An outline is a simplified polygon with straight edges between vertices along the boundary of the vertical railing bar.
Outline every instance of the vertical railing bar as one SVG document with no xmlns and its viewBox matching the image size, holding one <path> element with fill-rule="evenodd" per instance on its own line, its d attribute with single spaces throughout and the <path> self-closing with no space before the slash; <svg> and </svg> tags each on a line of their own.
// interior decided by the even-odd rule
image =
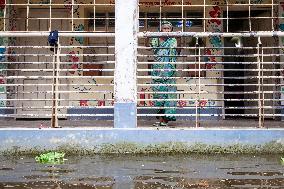
<svg viewBox="0 0 284 189">
<path fill-rule="evenodd" d="M 24 58 L 23 62 L 27 62 L 27 57 L 25 56 L 23 56 L 23 60 Z M 25 86 L 23 84 L 22 89 L 23 92 L 25 90 Z M 29 66 L 25 64 L 23 66 L 25 69 Z M 22 101 L 21 106 L 22 107 L 24 107 L 24 101 Z M 24 47 L 23 49 L 24 53 L 26 53 L 26 49 Z M 25 45 L 27 45 L 27 40 L 24 40 Z M 19 97 L 22 97 L 23 99 L 24 96 L 24 94 Z M 18 75 L 20 74 L 19 72 Z"/>
<path fill-rule="evenodd" d="M 258 127 L 260 128 L 261 127 L 261 123 L 260 112 L 261 114 L 260 109 L 260 56 L 259 58 L 260 51 L 260 47 L 259 49 L 260 45 L 260 39 L 258 36 L 257 51 L 257 59 L 258 65 L 257 63 L 258 75 L 258 105 L 259 111 L 258 115 L 259 121 Z"/>
<path fill-rule="evenodd" d="M 277 21 L 279 20 L 279 1 L 277 0 L 275 2 L 276 7 L 275 10 L 273 5 L 273 25 L 273 29 L 277 31 L 279 30 L 279 26 Z M 279 78 L 280 74 L 278 70 L 280 69 L 280 65 L 278 64 L 276 64 L 276 62 L 280 61 L 280 57 L 274 56 L 272 59 L 273 63 L 274 71 L 273 70 L 272 74 L 279 77 L 274 79 L 273 78 L 274 83 L 278 83 L 277 84 L 281 82 Z M 277 45 L 278 47 L 276 50 L 274 47 L 272 52 L 275 54 L 280 54 L 279 43 L 279 39 L 281 39 L 281 38 L 274 36 L 274 38 L 273 36 L 275 48 Z M 276 106 L 277 108 L 279 102 L 273 101 L 273 115 L 273 119 L 275 119 L 275 115 L 274 114 L 277 113 Z M 273 86 L 273 91 L 281 91 L 278 86 Z M 279 98 L 278 94 L 274 93 L 273 94 L 273 99 L 279 99 Z M 272 1 L 274 5 L 274 0 Z M 274 16 L 276 17 L 274 20 Z M 280 96 L 282 95 L 280 94 L 279 94 Z M 281 102 L 280 103 L 281 105 Z M 268 128 L 268 125 L 267 126 Z"/>
<path fill-rule="evenodd" d="M 272 17 L 271 21 L 272 27 L 272 31 L 274 31 L 275 30 L 274 25 L 274 0 L 272 0 L 272 6 L 271 19 Z"/>
<path fill-rule="evenodd" d="M 96 25 L 95 21 L 96 7 L 96 0 L 93 0 L 94 5 L 93 10 L 93 23 L 94 21 L 93 26 L 93 30 L 95 33 L 96 29 L 95 31 Z"/>
<path fill-rule="evenodd" d="M 7 6 L 6 3 L 7 5 L 7 0 L 5 0 L 4 14 L 3 16 L 4 18 L 3 22 L 5 23 L 3 23 L 4 25 L 3 31 L 6 31 L 6 16 L 7 12 L 6 14 L 7 10 Z M 9 29 L 8 28 L 8 30 L 9 30 Z"/>
<path fill-rule="evenodd" d="M 61 51 L 60 42 L 58 38 L 58 47 L 56 59 L 56 75 L 55 92 L 55 103 L 56 101 L 55 108 L 55 116 L 56 122 L 55 127 L 59 127 L 58 122 L 58 114 L 59 92 L 59 87 L 58 83 L 59 84 L 60 68 L 60 57 Z"/>
<path fill-rule="evenodd" d="M 73 16 L 74 12 L 74 0 L 72 0 L 72 4 L 71 11 L 72 12 L 71 15 L 71 26 L 72 24 L 71 28 L 72 26 L 72 31 L 74 31 L 74 14 Z"/>
<path fill-rule="evenodd" d="M 107 31 L 108 27 L 108 14 L 106 11 L 104 19 L 105 21 L 104 30 Z M 105 37 L 105 41 L 107 38 L 108 37 Z M 99 17 L 99 19 L 100 19 L 100 18 Z"/>
<path fill-rule="evenodd" d="M 227 24 L 226 29 L 228 33 L 229 31 L 229 11 L 228 0 L 226 0 L 226 6 L 227 12 L 227 16 L 226 21 L 227 23 L 226 26 Z"/>
<path fill-rule="evenodd" d="M 198 87 L 198 122 L 199 120 L 198 125 L 199 128 L 200 124 L 200 103 L 201 87 L 201 52 L 200 45 L 198 41 L 198 37 L 197 40 L 196 40 L 198 44 L 198 67 L 199 65 L 198 72 L 198 82 L 199 80 Z"/>
<path fill-rule="evenodd" d="M 263 78 L 264 74 L 263 67 L 264 67 L 263 63 L 264 57 L 263 47 L 261 43 L 261 63 L 260 61 L 261 67 L 261 84 L 262 100 L 262 105 L 261 103 L 262 107 L 261 105 L 262 115 L 261 113 L 262 117 L 262 127 L 264 127 L 264 119 L 265 115 L 264 112 L 265 114 L 264 105 L 265 105 L 264 102 L 265 104 L 264 97 L 265 97 L 264 94 L 264 76 Z"/>
<path fill-rule="evenodd" d="M 251 32 L 252 31 L 251 28 L 251 0 L 249 0 L 249 31 Z"/>
<path fill-rule="evenodd" d="M 206 32 L 206 0 L 203 0 L 203 32 Z"/>
<path fill-rule="evenodd" d="M 160 0 L 159 5 L 159 23 L 160 27 L 159 27 L 161 30 L 162 22 L 162 0 Z"/>
<path fill-rule="evenodd" d="M 184 26 L 187 26 L 185 25 L 187 24 L 184 25 L 184 0 L 182 0 L 182 32 L 184 32 Z"/>
<path fill-rule="evenodd" d="M 52 56 L 53 61 L 52 63 L 53 71 L 52 76 L 53 74 L 52 81 L 52 106 L 51 113 L 52 111 L 51 116 L 52 116 L 51 119 L 51 127 L 54 128 L 55 128 L 55 103 L 56 105 L 55 98 L 56 98 L 55 95 L 55 74 L 56 74 L 55 70 L 56 66 L 55 68 L 56 56 L 56 52 L 57 50 L 55 46 L 53 48 L 53 58 Z"/>
<path fill-rule="evenodd" d="M 200 61 L 201 63 L 200 58 L 200 47 L 198 41 L 198 37 L 194 38 L 196 39 L 195 50 L 195 71 L 196 69 L 196 63 L 198 60 L 198 93 L 196 93 L 196 106 L 195 104 L 196 112 L 196 116 L 195 127 L 199 127 L 200 125 L 200 106 L 199 108 L 200 100 L 200 91 L 201 87 L 200 86 L 201 82 L 200 73 L 201 75 L 200 68 L 201 70 Z M 197 55 L 197 49 L 198 51 L 198 58 Z M 195 72 L 196 74 L 196 71 Z M 196 79 L 195 80 L 196 82 Z"/>
<path fill-rule="evenodd" d="M 51 31 L 51 27 L 52 23 L 51 24 L 52 12 L 52 0 L 49 0 L 49 31 Z"/>
<path fill-rule="evenodd" d="M 221 86 L 221 90 L 223 94 L 222 93 L 222 97 L 224 100 L 220 103 L 222 108 L 221 110 L 222 112 L 221 111 L 222 115 L 222 119 L 225 120 L 226 116 L 225 111 L 225 88 L 224 83 L 225 85 L 225 79 L 222 79 L 221 84 L 222 82 L 223 86 Z M 223 76 L 224 78 L 225 73 L 224 75 L 224 71 L 222 71 L 220 73 L 222 78 Z M 223 65 L 221 68 L 224 70 L 225 70 L 225 66 Z M 223 49 L 223 54 L 225 54 L 225 50 L 223 47 L 222 51 Z M 225 63 L 225 60 L 224 61 Z"/>
<path fill-rule="evenodd" d="M 27 9 L 27 14 L 26 27 L 26 31 L 29 31 L 29 10 L 30 0 L 28 0 Z"/>
<path fill-rule="evenodd" d="M 105 21 L 106 25 L 105 23 L 105 31 L 108 31 L 109 29 L 109 17 L 110 19 L 109 14 L 108 12 L 106 13 L 105 14 L 106 18 Z M 105 37 L 106 42 L 107 41 L 107 37 Z"/>
<path fill-rule="evenodd" d="M 258 37 L 257 52 L 257 57 L 258 65 L 257 63 L 258 71 L 258 105 L 259 111 L 258 115 L 259 119 L 259 123 L 258 127 L 261 128 L 263 127 L 262 118 L 262 110 L 263 106 L 262 108 L 261 92 L 261 65 L 260 50 L 262 45 L 260 37 Z"/>
<path fill-rule="evenodd" d="M 54 46 L 53 66 L 53 70 L 52 85 L 52 110 L 51 127 L 54 128 L 58 128 L 58 92 L 58 71 L 60 59 L 60 47 L 59 38 L 58 41 L 58 47 Z"/>
<path fill-rule="evenodd" d="M 13 64 L 15 65 L 16 69 L 20 69 L 20 65 L 22 64 L 17 63 Z M 22 107 L 20 103 L 21 102 L 15 102 L 14 105 L 20 107 Z M 21 87 L 19 86 L 15 86 L 15 91 L 19 91 Z M 15 98 L 15 99 L 19 99 L 20 98 L 20 94 L 16 93 Z M 16 71 L 15 74 L 15 76 L 19 76 L 20 72 L 21 71 Z M 15 108 L 15 115 L 19 114 L 18 113 L 18 108 Z M 16 48 L 15 51 L 15 53 L 19 52 L 19 49 Z M 16 78 L 15 83 L 15 84 L 19 82 L 18 81 Z M 20 49 L 21 53 L 23 50 L 21 47 Z M 19 57 L 18 60 L 19 62 Z M 13 29 L 13 26 L 12 27 Z"/>
</svg>

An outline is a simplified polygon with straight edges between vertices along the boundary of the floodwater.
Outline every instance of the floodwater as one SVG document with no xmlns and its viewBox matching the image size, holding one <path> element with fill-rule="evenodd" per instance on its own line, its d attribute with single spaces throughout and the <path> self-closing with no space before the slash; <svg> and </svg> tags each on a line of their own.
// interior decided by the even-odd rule
<svg viewBox="0 0 284 189">
<path fill-rule="evenodd" d="M 0 156 L 0 188 L 25 189 L 23 188 L 42 189 L 68 189 L 89 189 L 93 188 L 102 189 L 167 189 L 173 188 L 182 189 L 218 189 L 284 189 L 284 165 L 281 164 L 280 159 L 281 155 L 260 156 L 246 155 L 159 155 L 149 155 L 145 156 L 139 155 L 95 155 L 97 156 L 77 157 L 67 157 L 68 159 L 64 164 L 56 165 L 48 165 L 36 163 L 33 157 L 27 157 L 11 158 Z"/>
</svg>

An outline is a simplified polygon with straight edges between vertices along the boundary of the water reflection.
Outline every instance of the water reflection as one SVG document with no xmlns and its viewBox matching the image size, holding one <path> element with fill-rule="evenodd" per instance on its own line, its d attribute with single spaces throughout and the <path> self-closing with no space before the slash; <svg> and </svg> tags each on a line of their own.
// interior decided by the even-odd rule
<svg viewBox="0 0 284 189">
<path fill-rule="evenodd" d="M 105 156 L 79 157 L 68 157 L 68 161 L 61 165 L 45 165 L 36 163 L 32 157 L 22 157 L 18 159 L 6 159 L 0 156 L 0 189 L 11 188 L 19 189 L 26 188 L 39 189 L 43 188 L 60 189 L 87 189 L 91 188 L 104 189 L 148 189 L 157 188 L 166 189 L 170 188 L 185 189 L 191 189 L 195 188 L 202 189 L 212 189 L 261 188 L 271 188 L 280 189 L 284 188 L 284 166 L 280 165 L 279 155 L 254 157 L 255 156 L 213 156 L 181 155 L 147 156 L 115 155 Z"/>
</svg>

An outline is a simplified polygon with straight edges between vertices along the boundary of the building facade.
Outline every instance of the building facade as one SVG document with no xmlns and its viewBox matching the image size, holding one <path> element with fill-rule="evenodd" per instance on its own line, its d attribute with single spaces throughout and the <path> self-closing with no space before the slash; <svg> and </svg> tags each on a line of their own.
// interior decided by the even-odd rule
<svg viewBox="0 0 284 189">
<path fill-rule="evenodd" d="M 55 119 L 83 119 L 119 120 L 123 117 L 123 123 L 130 119 L 131 127 L 137 125 L 135 119 L 155 119 L 157 108 L 153 102 L 152 79 L 151 73 L 154 55 L 148 44 L 149 39 L 159 35 L 159 29 L 162 21 L 170 21 L 175 28 L 171 35 L 177 39 L 179 52 L 176 63 L 176 84 L 177 88 L 176 109 L 177 120 L 195 120 L 194 126 L 199 126 L 199 121 L 231 119 L 235 120 L 251 118 L 259 121 L 261 127 L 265 119 L 281 121 L 282 113 L 282 90 L 283 76 L 282 72 L 283 34 L 282 35 L 284 1 L 280 0 L 203 0 L 148 0 L 132 1 L 127 4 L 123 1 L 105 0 L 91 0 L 87 1 L 71 0 L 46 1 L 42 0 L 6 0 L 1 3 L 1 33 L 0 114 L 1 118 L 26 119 L 41 119 L 55 117 Z M 51 49 L 47 39 L 49 31 L 59 30 L 58 51 Z M 131 36 L 123 36 L 123 32 L 133 32 Z M 130 48 L 129 52 L 123 52 L 124 48 Z M 123 42 L 131 40 L 128 46 Z M 132 18 L 127 23 L 127 16 Z M 118 120 L 117 125 L 121 124 Z"/>
</svg>

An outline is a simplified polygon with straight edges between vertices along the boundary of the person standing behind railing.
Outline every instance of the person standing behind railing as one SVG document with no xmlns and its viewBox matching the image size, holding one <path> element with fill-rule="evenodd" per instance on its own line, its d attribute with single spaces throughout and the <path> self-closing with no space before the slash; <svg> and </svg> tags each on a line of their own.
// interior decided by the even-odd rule
<svg viewBox="0 0 284 189">
<path fill-rule="evenodd" d="M 159 38 L 154 38 L 150 41 L 150 45 L 152 48 L 154 54 L 155 62 L 152 66 L 152 70 L 151 75 L 156 77 L 152 79 L 152 84 L 154 84 L 152 87 L 153 92 L 154 106 L 158 108 L 157 114 L 167 114 L 165 115 L 157 116 L 158 122 L 155 123 L 154 126 L 167 126 L 169 121 L 177 121 L 175 116 L 176 112 L 177 98 L 177 94 L 175 93 L 177 90 L 176 83 L 176 79 L 174 78 L 175 74 L 176 65 L 174 63 L 177 59 L 177 40 L 172 37 L 161 37 Z M 169 32 L 173 31 L 173 26 L 169 21 L 164 21 L 161 25 L 160 32 Z M 173 99 L 172 101 L 169 99 Z"/>
</svg>

